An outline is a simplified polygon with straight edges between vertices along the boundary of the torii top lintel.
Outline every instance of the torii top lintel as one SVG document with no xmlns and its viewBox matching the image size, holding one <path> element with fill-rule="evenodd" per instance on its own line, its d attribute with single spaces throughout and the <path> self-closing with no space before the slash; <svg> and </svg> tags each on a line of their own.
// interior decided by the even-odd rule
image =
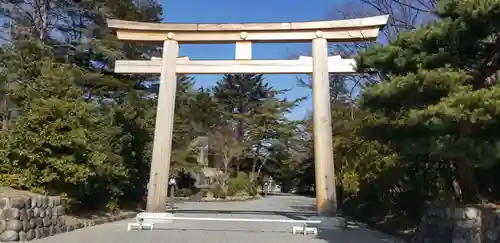
<svg viewBox="0 0 500 243">
<path fill-rule="evenodd" d="M 170 39 L 176 40 L 182 43 L 213 43 L 243 41 L 262 42 L 302 42 L 309 41 L 315 38 L 324 38 L 328 40 L 337 42 L 350 41 L 371 40 L 377 38 L 379 30 L 387 23 L 389 15 L 382 15 L 373 17 L 328 21 L 300 22 L 268 23 L 217 24 L 192 24 L 170 23 L 149 23 L 109 19 L 107 22 L 109 28 L 116 29 L 118 38 L 124 40 L 134 41 L 161 42 Z"/>
</svg>

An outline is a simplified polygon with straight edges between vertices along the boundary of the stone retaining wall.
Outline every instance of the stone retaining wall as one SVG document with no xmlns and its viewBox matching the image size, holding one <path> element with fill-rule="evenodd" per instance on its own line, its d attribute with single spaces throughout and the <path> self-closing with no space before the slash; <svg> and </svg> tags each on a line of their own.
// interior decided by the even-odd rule
<svg viewBox="0 0 500 243">
<path fill-rule="evenodd" d="M 423 243 L 496 243 L 500 242 L 500 209 L 475 206 L 465 207 L 450 207 L 433 205 L 428 207 L 427 211 L 423 217 L 420 225 L 418 234 L 414 242 Z"/>
<path fill-rule="evenodd" d="M 69 232 L 78 229 L 134 217 L 136 216 L 137 212 L 122 212 L 116 215 L 101 217 L 90 219 L 79 219 L 65 215 L 65 209 L 60 197 L 51 197 L 20 191 L 9 189 L 7 193 L 4 192 L 5 188 L 0 188 L 0 242 L 27 241 L 43 238 L 60 233 Z"/>
<path fill-rule="evenodd" d="M 28 241 L 34 239 L 42 238 L 59 233 L 65 232 L 66 228 L 63 218 L 64 213 L 64 208 L 61 204 L 61 199 L 58 197 L 36 196 L 22 197 L 0 197 L 0 241 Z"/>
</svg>

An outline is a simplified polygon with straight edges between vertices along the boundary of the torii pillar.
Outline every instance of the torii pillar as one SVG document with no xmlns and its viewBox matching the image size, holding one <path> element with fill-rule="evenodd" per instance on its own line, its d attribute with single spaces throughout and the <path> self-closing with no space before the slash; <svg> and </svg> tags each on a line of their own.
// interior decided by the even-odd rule
<svg viewBox="0 0 500 243">
<path fill-rule="evenodd" d="M 322 34 L 319 30 L 316 37 L 312 42 L 312 56 L 313 66 L 312 81 L 313 103 L 313 123 L 314 145 L 315 176 L 316 184 L 315 183 L 317 213 L 322 216 L 330 216 L 337 213 L 337 205 L 334 161 L 332 135 L 332 128 L 330 98 L 329 73 L 328 66 L 328 55 L 327 40 L 322 38 Z"/>
</svg>

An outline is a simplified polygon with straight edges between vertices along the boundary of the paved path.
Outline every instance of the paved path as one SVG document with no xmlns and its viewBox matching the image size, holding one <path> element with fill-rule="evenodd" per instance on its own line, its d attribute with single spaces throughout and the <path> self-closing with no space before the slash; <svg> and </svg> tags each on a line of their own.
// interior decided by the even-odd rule
<svg viewBox="0 0 500 243">
<path fill-rule="evenodd" d="M 61 242 L 68 243 L 338 243 L 399 243 L 404 242 L 378 232 L 360 228 L 350 228 L 343 230 L 333 230 L 329 232 L 320 232 L 317 236 L 309 235 L 305 236 L 291 234 L 292 224 L 282 223 L 227 222 L 191 221 L 178 221 L 155 231 L 133 231 L 127 232 L 127 223 L 134 220 L 130 219 L 77 230 L 72 232 L 57 235 L 43 239 L 32 241 L 36 243 L 57 243 Z M 297 196 L 283 196 L 272 196 L 257 200 L 242 202 L 186 202 L 177 204 L 178 209 L 184 211 L 176 213 L 176 216 L 203 217 L 271 218 L 281 219 L 286 218 L 295 218 L 310 213 L 315 199 Z M 234 211 L 230 214 L 219 212 L 213 210 Z M 264 211 L 255 213 L 247 211 Z"/>
</svg>

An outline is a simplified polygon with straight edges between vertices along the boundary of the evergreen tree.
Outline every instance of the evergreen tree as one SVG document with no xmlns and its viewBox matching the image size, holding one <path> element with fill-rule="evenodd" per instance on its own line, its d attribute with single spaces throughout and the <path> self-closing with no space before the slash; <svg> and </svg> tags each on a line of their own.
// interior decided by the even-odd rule
<svg viewBox="0 0 500 243">
<path fill-rule="evenodd" d="M 143 194 L 149 169 L 155 110 L 147 75 L 121 75 L 113 73 L 112 66 L 117 58 L 137 59 L 146 56 L 151 56 L 158 48 L 150 46 L 123 44 L 117 40 L 114 34 L 106 28 L 105 18 L 124 18 L 130 20 L 159 22 L 161 11 L 159 5 L 151 1 L 96 1 L 35 0 L 31 2 L 2 0 L 0 6 L 4 18 L 11 27 L 7 37 L 8 42 L 0 48 L 3 90 L 2 98 L 7 98 L 15 109 L 15 116 L 11 122 L 13 127 L 5 130 L 2 138 L 5 148 L 1 158 L 8 162 L 2 169 L 12 172 L 10 178 L 2 178 L 1 184 L 27 189 L 70 195 L 74 200 L 89 202 L 86 206 L 94 206 L 104 202 L 110 208 L 117 207 L 122 195 L 127 195 L 128 199 L 139 199 Z M 37 182 L 31 177 L 21 177 L 32 172 L 39 176 Z M 53 123 L 43 123 L 44 118 Z"/>
<path fill-rule="evenodd" d="M 220 108 L 229 116 L 227 120 L 231 120 L 237 124 L 238 140 L 243 141 L 244 137 L 244 131 L 246 125 L 242 119 L 237 118 L 238 115 L 249 115 L 254 114 L 257 108 L 258 104 L 264 100 L 273 96 L 273 91 L 264 80 L 263 75 L 245 74 L 232 74 L 228 75 L 225 75 L 216 85 L 213 90 L 215 100 Z"/>
<path fill-rule="evenodd" d="M 1 155 L 3 173 L 0 181 L 19 188 L 51 193 L 57 192 L 65 194 L 76 200 L 85 200 L 90 195 L 95 196 L 99 195 L 102 201 L 93 201 L 94 205 L 101 203 L 117 203 L 123 192 L 122 188 L 128 181 L 128 169 L 120 156 L 122 145 L 117 138 L 121 132 L 121 127 L 114 125 L 114 111 L 107 106 L 101 106 L 96 102 L 89 102 L 82 100 L 83 90 L 76 85 L 77 80 L 82 77 L 83 72 L 70 66 L 55 63 L 45 50 L 33 48 L 29 50 L 41 55 L 35 55 L 31 52 L 14 52 L 25 58 L 23 68 L 14 73 L 16 65 L 7 66 L 12 78 L 18 78 L 23 81 L 11 85 L 12 98 L 19 108 L 20 114 L 13 122 L 11 127 L 3 132 L 0 142 L 3 148 Z M 41 56 L 47 56 L 42 59 L 36 60 Z"/>
<path fill-rule="evenodd" d="M 433 169 L 440 170 L 444 166 L 456 172 L 454 176 L 460 186 L 460 199 L 468 204 L 478 202 L 479 198 L 476 181 L 474 177 L 474 167 L 491 165 L 498 162 L 498 127 L 500 117 L 498 111 L 500 90 L 497 84 L 500 61 L 499 43 L 500 23 L 498 16 L 500 12 L 500 1 L 456 0 L 439 1 L 435 12 L 440 19 L 419 29 L 409 32 L 401 33 L 398 38 L 385 47 L 374 47 L 356 57 L 361 72 L 372 68 L 379 71 L 383 81 L 364 91 L 360 103 L 363 107 L 374 113 L 374 117 L 366 123 L 366 135 L 394 146 L 405 159 L 418 165 L 427 177 L 420 180 L 432 180 L 430 173 Z M 445 172 L 441 172 L 440 177 L 445 177 Z M 450 183 L 444 188 L 452 188 Z"/>
</svg>

